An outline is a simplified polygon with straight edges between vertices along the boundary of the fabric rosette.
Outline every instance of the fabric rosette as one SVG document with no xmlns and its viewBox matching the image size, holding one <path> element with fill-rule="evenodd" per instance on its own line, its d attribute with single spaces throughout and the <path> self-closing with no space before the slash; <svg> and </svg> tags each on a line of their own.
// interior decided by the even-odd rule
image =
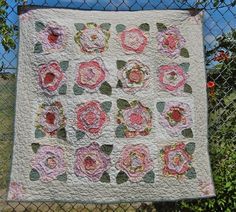
<svg viewBox="0 0 236 212">
<path fill-rule="evenodd" d="M 57 61 L 50 61 L 49 63 L 40 65 L 37 71 L 38 73 L 38 82 L 40 87 L 42 91 L 48 95 L 63 94 L 67 93 L 66 92 L 66 77 L 65 72 L 67 68 L 68 64 L 68 61 L 63 61 L 60 63 Z M 66 66 L 65 68 L 65 64 L 67 64 Z"/>
<path fill-rule="evenodd" d="M 66 167 L 66 163 L 64 159 L 64 152 L 62 148 L 57 146 L 42 145 L 36 144 L 34 142 L 34 146 L 32 143 L 32 147 L 35 153 L 35 155 L 31 161 L 31 165 L 32 169 L 30 173 L 30 180 L 33 181 L 41 180 L 43 182 L 51 182 L 49 181 L 56 180 L 65 181 L 67 180 Z"/>
<path fill-rule="evenodd" d="M 49 52 L 51 53 L 52 52 L 62 51 L 66 47 L 68 40 L 68 28 L 60 25 L 55 22 L 50 22 L 46 25 L 42 22 L 38 21 L 36 22 L 35 23 L 35 28 L 38 33 L 39 33 L 38 36 L 39 41 L 35 44 L 34 48 L 34 52 L 36 53 Z"/>
<path fill-rule="evenodd" d="M 116 29 L 118 33 L 119 41 L 121 45 L 123 51 L 127 54 L 138 53 L 138 54 L 143 53 L 148 43 L 148 37 L 147 33 L 149 30 L 149 26 L 147 23 L 143 23 L 145 24 L 142 24 L 138 27 L 132 27 L 126 28 L 126 26 L 122 24 L 118 24 L 116 27 Z"/>
<path fill-rule="evenodd" d="M 84 90 L 91 93 L 95 92 L 100 91 L 100 93 L 110 96 L 112 91 L 112 89 L 110 85 L 106 80 L 106 79 L 108 75 L 108 71 L 105 66 L 103 60 L 99 57 L 88 61 L 82 62 L 77 65 L 76 70 L 75 84 L 73 88 L 75 96 L 76 95 L 82 95 L 84 92 Z"/>
<path fill-rule="evenodd" d="M 24 195 L 24 191 L 25 189 L 22 183 L 17 182 L 15 181 L 11 181 L 9 185 L 9 186 L 8 198 L 11 200 L 20 200 L 22 199 Z"/>
<path fill-rule="evenodd" d="M 76 130 L 77 128 L 76 136 L 78 140 L 83 138 L 85 134 L 92 139 L 98 138 L 101 134 L 104 128 L 108 123 L 109 122 L 109 118 L 107 114 L 112 106 L 110 101 L 104 101 L 106 102 L 101 103 L 97 101 L 87 101 L 89 102 L 82 103 L 78 105 L 77 104 L 76 113 Z"/>
<path fill-rule="evenodd" d="M 163 126 L 169 135 L 173 137 L 178 136 L 182 133 L 183 136 L 188 137 L 193 137 L 193 133 L 191 129 L 193 121 L 192 120 L 191 110 L 190 106 L 186 103 L 175 101 L 171 101 L 167 102 L 158 102 L 156 106 L 157 106 L 157 110 L 160 112 L 160 119 L 159 123 Z"/>
<path fill-rule="evenodd" d="M 62 104 L 60 102 L 56 101 L 51 104 L 44 103 L 41 105 L 39 107 L 36 118 L 36 125 L 35 136 L 36 138 L 40 138 L 46 136 L 54 137 L 56 136 L 61 139 L 66 139 L 66 135 L 65 128 L 66 120 Z"/>
<path fill-rule="evenodd" d="M 117 106 L 119 109 L 117 116 L 117 122 L 119 125 L 116 130 L 116 137 L 125 137 L 129 138 L 139 136 L 137 135 L 145 136 L 149 135 L 152 128 L 152 114 L 151 110 L 147 107 L 143 106 L 142 102 L 137 101 L 133 101 L 129 103 L 129 102 L 123 99 L 118 99 L 117 102 Z"/>
<path fill-rule="evenodd" d="M 169 145 L 164 147 L 161 151 L 161 155 L 163 162 L 163 174 L 166 176 L 174 176 L 178 178 L 185 176 L 190 179 L 196 178 L 196 172 L 194 168 L 192 166 L 192 155 L 195 149 L 195 143 L 191 142 L 187 144 L 185 144 L 182 142 L 173 145 Z"/>
<path fill-rule="evenodd" d="M 109 47 L 108 43 L 110 36 L 110 24 L 108 23 L 104 23 L 100 25 L 99 25 L 95 23 L 89 23 L 85 24 L 81 23 L 76 23 L 75 26 L 78 32 L 76 34 L 74 38 L 75 42 L 79 45 L 82 52 L 87 53 L 101 53 L 105 51 Z"/>
<path fill-rule="evenodd" d="M 143 144 L 139 144 L 135 145 L 129 144 L 131 145 L 126 145 L 122 150 L 120 157 L 116 164 L 116 168 L 121 171 L 117 174 L 116 180 L 118 184 L 123 183 L 128 180 L 132 182 L 138 182 L 142 180 L 145 182 L 150 183 L 154 182 L 154 178 L 155 176 L 153 171 L 151 171 L 153 168 L 153 162 L 151 158 L 149 150 L 147 146 Z"/>
<path fill-rule="evenodd" d="M 118 75 L 118 82 L 117 87 L 118 87 L 122 88 L 124 92 L 129 93 L 134 93 L 138 91 L 142 90 L 146 88 L 148 84 L 150 75 L 150 71 L 149 67 L 137 60 L 130 60 L 126 63 L 125 61 L 118 60 L 120 61 L 117 61 Z"/>
</svg>

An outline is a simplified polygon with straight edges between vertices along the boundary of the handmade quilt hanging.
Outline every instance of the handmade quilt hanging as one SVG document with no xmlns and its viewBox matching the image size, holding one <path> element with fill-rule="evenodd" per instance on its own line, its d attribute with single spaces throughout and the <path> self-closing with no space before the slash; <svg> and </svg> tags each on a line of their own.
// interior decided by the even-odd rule
<svg viewBox="0 0 236 212">
<path fill-rule="evenodd" d="M 209 162 L 207 132 L 207 101 L 202 32 L 202 13 L 194 14 L 186 10 L 141 11 L 137 12 L 113 12 L 83 11 L 66 9 L 28 8 L 26 12 L 22 8 L 19 16 L 20 22 L 19 61 L 18 67 L 14 146 L 12 166 L 8 196 L 8 200 L 39 201 L 76 201 L 90 203 L 100 203 L 173 200 L 214 196 L 214 190 Z"/>
</svg>

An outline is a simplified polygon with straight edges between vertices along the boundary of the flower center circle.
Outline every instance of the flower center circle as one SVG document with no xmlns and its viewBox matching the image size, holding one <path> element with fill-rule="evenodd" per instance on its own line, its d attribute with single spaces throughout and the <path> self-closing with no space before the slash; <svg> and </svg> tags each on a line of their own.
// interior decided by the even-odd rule
<svg viewBox="0 0 236 212">
<path fill-rule="evenodd" d="M 130 118 L 131 123 L 134 124 L 141 125 L 143 121 L 143 119 L 142 115 L 136 113 L 132 113 L 129 118 Z"/>
<path fill-rule="evenodd" d="M 44 84 L 47 84 L 45 85 L 52 83 L 53 82 L 55 78 L 55 74 L 51 73 L 47 73 L 44 79 Z"/>
<path fill-rule="evenodd" d="M 132 82 L 139 83 L 142 79 L 142 72 L 138 69 L 132 69 L 130 73 L 129 74 L 129 80 Z"/>
<path fill-rule="evenodd" d="M 94 71 L 91 67 L 90 69 L 88 69 L 85 76 L 88 82 L 89 81 L 90 81 L 94 78 L 95 74 L 95 69 Z"/>
<path fill-rule="evenodd" d="M 53 169 L 57 166 L 57 162 L 54 156 L 47 158 L 46 163 L 47 164 L 45 164 L 48 168 Z"/>
<path fill-rule="evenodd" d="M 164 41 L 164 45 L 165 45 L 171 49 L 175 49 L 178 43 L 178 41 L 174 35 L 167 35 L 167 36 Z"/>
<path fill-rule="evenodd" d="M 182 115 L 179 110 L 173 110 L 171 116 L 172 119 L 177 122 L 180 122 L 182 118 Z"/>
<path fill-rule="evenodd" d="M 89 112 L 85 115 L 85 120 L 88 125 L 91 125 L 96 121 L 97 117 L 95 113 L 91 111 Z"/>
<path fill-rule="evenodd" d="M 84 166 L 86 170 L 94 170 L 96 167 L 96 160 L 95 160 L 89 156 L 87 156 L 84 160 Z"/>
<path fill-rule="evenodd" d="M 52 32 L 52 34 L 51 32 L 48 36 L 48 39 L 49 43 L 56 43 L 58 39 L 59 35 L 56 35 L 56 34 Z"/>
<path fill-rule="evenodd" d="M 97 35 L 96 34 L 92 34 L 94 35 L 91 35 L 91 40 L 93 41 L 97 39 Z"/>
<path fill-rule="evenodd" d="M 54 113 L 50 112 L 49 111 L 46 115 L 46 123 L 50 124 L 54 124 L 55 120 L 55 118 L 56 118 Z"/>
</svg>

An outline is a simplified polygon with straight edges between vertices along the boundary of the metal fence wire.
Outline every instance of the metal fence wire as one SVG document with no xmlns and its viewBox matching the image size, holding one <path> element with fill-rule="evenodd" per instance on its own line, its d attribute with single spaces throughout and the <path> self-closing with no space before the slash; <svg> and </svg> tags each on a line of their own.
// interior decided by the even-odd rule
<svg viewBox="0 0 236 212">
<path fill-rule="evenodd" d="M 228 136 L 234 139 L 233 126 L 224 131 L 221 129 L 230 125 L 235 124 L 234 117 L 236 109 L 235 103 L 236 99 L 233 75 L 233 71 L 235 74 L 235 63 L 236 41 L 231 39 L 232 35 L 235 39 L 235 27 L 236 29 L 235 16 L 236 12 L 235 7 L 236 1 L 224 0 L 31 0 L 27 1 L 19 0 L 0 0 L 0 2 L 8 2 L 9 6 L 7 9 L 7 24 L 14 27 L 16 31 L 18 25 L 17 8 L 23 2 L 27 5 L 33 5 L 55 7 L 75 8 L 86 10 L 125 10 L 132 11 L 137 10 L 164 9 L 193 9 L 203 9 L 205 14 L 204 17 L 204 38 L 206 55 L 208 81 L 213 84 L 208 84 L 209 116 L 209 140 L 210 146 L 216 136 L 221 142 Z M 5 201 L 8 182 L 13 140 L 13 124 L 14 112 L 15 90 L 15 77 L 17 62 L 17 48 L 10 49 L 6 51 L 0 43 L 0 54 L 1 58 L 0 71 L 0 211 L 100 211 L 179 211 L 180 202 L 164 203 L 148 203 L 102 204 L 84 204 L 74 203 L 18 202 L 14 203 Z M 17 36 L 13 36 L 17 45 L 18 40 Z M 3 38 L 0 33 L 0 42 Z"/>
</svg>

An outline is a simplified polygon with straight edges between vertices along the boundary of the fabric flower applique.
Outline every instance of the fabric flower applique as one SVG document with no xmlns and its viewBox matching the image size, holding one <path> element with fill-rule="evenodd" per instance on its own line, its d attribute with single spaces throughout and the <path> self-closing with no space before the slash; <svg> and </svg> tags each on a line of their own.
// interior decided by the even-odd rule
<svg viewBox="0 0 236 212">
<path fill-rule="evenodd" d="M 118 80 L 117 87 L 122 88 L 124 92 L 129 93 L 134 93 L 141 90 L 145 89 L 148 86 L 150 74 L 150 70 L 149 67 L 137 60 L 130 60 L 127 62 L 120 60 L 117 61 L 118 75 Z"/>
<path fill-rule="evenodd" d="M 159 32 L 157 36 L 158 50 L 163 54 L 171 58 L 175 58 L 179 56 L 179 55 L 183 57 L 188 58 L 189 57 L 189 53 L 187 49 L 185 48 L 184 47 L 186 43 L 186 41 L 182 35 L 181 34 L 178 28 L 174 26 L 171 26 L 167 28 L 163 23 L 157 23 L 157 28 Z"/>
<path fill-rule="evenodd" d="M 112 88 L 108 82 L 107 83 L 106 79 L 108 75 L 108 71 L 106 68 L 102 59 L 98 57 L 88 61 L 79 63 L 76 68 L 76 73 L 75 84 L 73 88 L 74 94 L 77 95 L 81 95 L 86 91 L 90 93 L 91 93 L 95 92 L 99 90 L 101 94 L 107 95 L 110 96 L 112 92 Z"/>
<path fill-rule="evenodd" d="M 192 118 L 190 106 L 186 103 L 175 101 L 171 101 L 167 102 L 157 102 L 156 106 L 158 111 L 160 112 L 160 119 L 159 123 L 163 126 L 169 135 L 173 137 L 178 136 L 181 134 L 185 137 L 189 138 L 193 138 L 193 133 L 191 128 L 193 123 Z"/>
<path fill-rule="evenodd" d="M 153 171 L 152 170 L 154 165 L 152 159 L 151 159 L 149 150 L 147 146 L 143 144 L 139 144 L 135 145 L 130 144 L 125 146 L 124 147 L 118 161 L 117 160 L 116 167 L 117 169 L 121 171 L 116 175 L 116 182 L 119 184 L 123 183 L 129 180 L 132 182 L 138 182 L 143 181 L 147 183 L 153 183 L 154 181 L 155 175 Z"/>
<path fill-rule="evenodd" d="M 8 198 L 11 200 L 21 200 L 23 198 L 25 189 L 22 183 L 17 182 L 13 181 L 12 181 L 9 186 Z"/>
<path fill-rule="evenodd" d="M 43 22 L 37 21 L 35 23 L 35 29 L 38 33 L 37 38 L 38 36 L 39 41 L 35 44 L 34 49 L 34 53 L 38 53 L 47 52 L 47 53 L 56 52 L 64 50 L 67 44 L 68 40 L 68 28 L 64 26 L 59 25 L 55 22 L 51 22 L 46 25 Z"/>
<path fill-rule="evenodd" d="M 32 143 L 32 148 L 35 154 L 31 161 L 31 165 L 32 169 L 29 176 L 31 181 L 35 181 L 40 180 L 43 182 L 49 182 L 53 180 L 66 181 L 67 179 L 66 167 L 66 163 L 64 157 L 64 151 L 61 147 L 57 146 L 41 145 L 37 143 Z"/>
<path fill-rule="evenodd" d="M 141 135 L 141 136 L 145 136 L 149 135 L 152 128 L 152 113 L 150 109 L 142 104 L 141 102 L 137 101 L 136 100 L 129 103 L 129 102 L 123 99 L 118 99 L 117 102 L 117 106 L 119 110 L 116 118 L 119 125 L 116 129 L 115 133 L 117 138 L 124 138 L 122 137 L 130 138 L 135 137 Z"/>
<path fill-rule="evenodd" d="M 191 86 L 186 83 L 189 76 L 187 72 L 188 72 L 189 67 L 189 63 L 183 63 L 179 65 L 174 63 L 172 64 L 164 65 L 160 66 L 157 72 L 158 82 L 158 87 L 162 90 L 166 91 L 174 95 L 181 95 L 183 91 L 184 92 L 188 93 L 192 93 L 192 89 Z"/>
<path fill-rule="evenodd" d="M 116 27 L 116 30 L 118 34 L 119 41 L 123 50 L 126 54 L 128 54 L 139 53 L 137 54 L 143 53 L 148 43 L 148 33 L 150 28 L 149 25 L 150 24 L 144 23 L 137 27 L 132 27 L 126 28 L 126 26 L 122 24 L 118 24 Z"/>
<path fill-rule="evenodd" d="M 177 143 L 172 145 L 168 145 L 163 148 L 160 152 L 163 163 L 163 175 L 166 176 L 173 176 L 179 179 L 183 178 L 184 176 L 188 178 L 188 179 L 192 179 L 196 178 L 196 172 L 194 168 L 192 166 L 192 161 L 193 159 L 192 154 L 194 153 L 195 149 L 195 143 L 191 142 L 184 144 L 183 142 L 179 142 Z"/>
<path fill-rule="evenodd" d="M 211 180 L 204 180 L 200 179 L 198 184 L 199 186 L 199 190 L 200 192 L 202 197 L 213 196 L 215 196 L 214 186 Z"/>
<path fill-rule="evenodd" d="M 44 103 L 40 105 L 36 116 L 36 122 L 35 137 L 37 138 L 41 138 L 46 136 L 51 137 L 57 137 L 60 139 L 66 140 L 66 133 L 65 129 L 66 119 L 64 113 L 63 107 L 61 103 L 57 101 L 56 101 L 51 104 L 49 103 Z"/>
<path fill-rule="evenodd" d="M 98 138 L 102 133 L 104 128 L 109 122 L 109 117 L 107 113 L 110 111 L 112 104 L 113 103 L 109 101 L 105 101 L 101 103 L 97 101 L 90 101 L 77 105 L 76 111 L 76 136 L 77 140 L 78 140 L 82 139 L 85 135 L 85 134 L 92 139 Z"/>
<path fill-rule="evenodd" d="M 74 172 L 76 176 L 81 177 L 85 177 L 91 181 L 95 182 L 100 181 L 105 183 L 109 183 L 110 181 L 110 177 L 107 171 L 111 166 L 111 160 L 109 154 L 111 153 L 113 146 L 111 145 L 103 145 L 100 147 L 98 143 L 94 142 L 89 145 L 90 146 L 81 147 L 77 150 L 75 155 L 76 159 L 74 165 Z"/>
<path fill-rule="evenodd" d="M 75 36 L 74 38 L 75 42 L 79 45 L 82 52 L 87 53 L 101 53 L 108 49 L 109 46 L 108 43 L 110 36 L 110 30 L 111 24 L 107 23 L 102 23 L 104 24 L 99 25 L 95 23 L 89 23 L 85 24 L 81 23 L 77 23 L 75 24 L 74 24 L 77 31 L 78 31 Z"/>
<path fill-rule="evenodd" d="M 38 82 L 41 89 L 44 93 L 50 96 L 52 95 L 61 94 L 66 94 L 67 87 L 66 84 L 66 77 L 65 72 L 67 69 L 69 64 L 68 61 L 61 61 L 60 63 L 56 61 L 50 61 L 49 63 L 40 65 L 38 68 L 37 72 L 38 74 Z"/>
</svg>

